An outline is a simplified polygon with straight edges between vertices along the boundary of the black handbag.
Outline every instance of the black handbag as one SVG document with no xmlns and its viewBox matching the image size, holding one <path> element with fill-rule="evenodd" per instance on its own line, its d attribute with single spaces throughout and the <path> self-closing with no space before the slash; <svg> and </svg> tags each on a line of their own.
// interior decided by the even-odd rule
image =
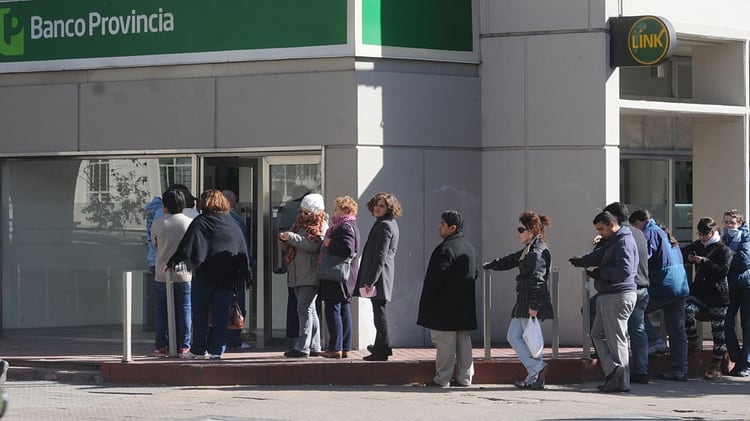
<svg viewBox="0 0 750 421">
<path fill-rule="evenodd" d="M 348 281 L 351 271 L 351 265 L 352 261 L 355 256 L 345 257 L 336 256 L 329 253 L 326 247 L 322 247 L 321 250 L 322 257 L 319 266 L 319 279 L 323 280 L 343 283 Z"/>
</svg>

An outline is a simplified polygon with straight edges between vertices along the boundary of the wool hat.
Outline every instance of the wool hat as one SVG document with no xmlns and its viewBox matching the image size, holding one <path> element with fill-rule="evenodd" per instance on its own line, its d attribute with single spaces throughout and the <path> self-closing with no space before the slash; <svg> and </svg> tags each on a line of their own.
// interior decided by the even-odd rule
<svg viewBox="0 0 750 421">
<path fill-rule="evenodd" d="M 324 211 L 325 209 L 324 200 L 322 195 L 318 194 L 307 194 L 302 200 L 300 206 L 311 211 L 315 212 Z"/>
</svg>

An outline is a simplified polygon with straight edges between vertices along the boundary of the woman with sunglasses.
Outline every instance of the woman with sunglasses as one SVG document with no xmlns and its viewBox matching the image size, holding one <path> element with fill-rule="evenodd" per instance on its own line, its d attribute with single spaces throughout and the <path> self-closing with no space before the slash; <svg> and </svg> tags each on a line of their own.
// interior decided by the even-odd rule
<svg viewBox="0 0 750 421">
<path fill-rule="evenodd" d="M 525 379 L 514 383 L 517 388 L 528 389 L 544 389 L 547 365 L 540 356 L 534 357 L 523 339 L 523 332 L 530 318 L 536 318 L 541 321 L 554 318 L 548 286 L 551 258 L 546 242 L 544 227 L 550 225 L 549 217 L 530 211 L 520 214 L 516 237 L 524 246 L 521 250 L 484 264 L 483 269 L 501 271 L 519 267 L 519 274 L 516 278 L 516 299 L 507 333 L 507 339 L 515 351 L 528 373 Z"/>
</svg>

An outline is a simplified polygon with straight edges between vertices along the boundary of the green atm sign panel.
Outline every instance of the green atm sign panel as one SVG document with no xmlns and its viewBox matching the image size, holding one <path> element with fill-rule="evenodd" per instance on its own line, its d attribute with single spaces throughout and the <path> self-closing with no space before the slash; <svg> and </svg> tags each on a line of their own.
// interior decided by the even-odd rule
<svg viewBox="0 0 750 421">
<path fill-rule="evenodd" d="M 31 0 L 0 3 L 0 65 L 4 63 L 199 53 L 303 47 L 347 45 L 347 0 L 117 0 Z"/>
</svg>

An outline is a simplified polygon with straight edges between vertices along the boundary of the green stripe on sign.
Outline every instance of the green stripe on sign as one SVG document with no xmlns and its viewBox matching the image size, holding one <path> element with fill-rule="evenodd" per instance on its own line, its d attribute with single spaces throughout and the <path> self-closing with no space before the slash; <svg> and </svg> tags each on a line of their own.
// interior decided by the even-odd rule
<svg viewBox="0 0 750 421">
<path fill-rule="evenodd" d="M 362 0 L 362 40 L 364 44 L 384 46 L 472 52 L 473 48 L 473 21 L 471 0 Z"/>
</svg>

